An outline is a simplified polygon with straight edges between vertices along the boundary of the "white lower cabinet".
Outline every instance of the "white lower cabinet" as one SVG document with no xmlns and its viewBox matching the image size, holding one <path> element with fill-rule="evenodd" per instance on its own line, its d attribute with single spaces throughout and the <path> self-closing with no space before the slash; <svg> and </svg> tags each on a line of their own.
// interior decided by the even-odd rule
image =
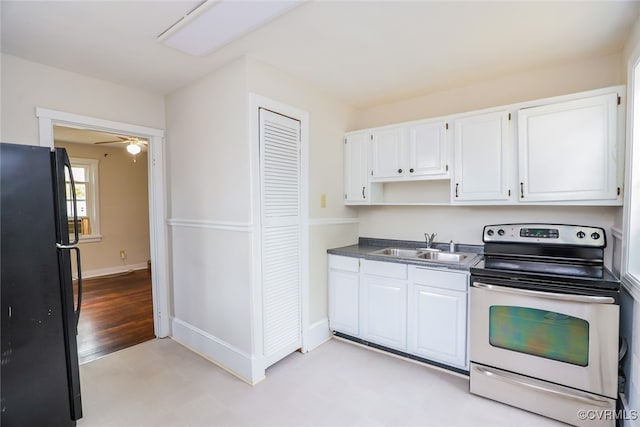
<svg viewBox="0 0 640 427">
<path fill-rule="evenodd" d="M 356 337 L 360 336 L 359 324 L 360 284 L 359 268 L 361 260 L 357 258 L 329 255 L 329 320 L 331 330 L 338 331 Z"/>
<path fill-rule="evenodd" d="M 467 340 L 468 272 L 434 268 L 329 255 L 329 322 L 332 330 L 426 359 L 460 369 L 468 370 Z"/>
<path fill-rule="evenodd" d="M 399 350 L 406 350 L 406 324 L 407 302 L 407 282 L 386 278 L 365 275 L 363 281 L 361 302 L 362 312 L 362 339 Z"/>
<path fill-rule="evenodd" d="M 467 346 L 467 294 L 468 274 L 427 269 L 411 266 L 413 279 L 409 286 L 408 327 L 408 352 L 432 360 L 464 369 L 468 369 Z"/>
</svg>

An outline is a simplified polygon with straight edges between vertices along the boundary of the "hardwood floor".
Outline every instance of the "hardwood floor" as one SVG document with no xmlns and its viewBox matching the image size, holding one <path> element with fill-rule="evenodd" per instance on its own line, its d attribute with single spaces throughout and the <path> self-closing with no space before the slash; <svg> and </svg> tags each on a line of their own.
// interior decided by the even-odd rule
<svg viewBox="0 0 640 427">
<path fill-rule="evenodd" d="M 98 358 L 105 355 L 131 346 L 155 338 L 154 332 L 151 281 L 151 275 L 149 270 L 138 270 L 132 272 L 83 280 L 83 298 L 77 336 L 79 360 L 81 364 Z"/>
</svg>

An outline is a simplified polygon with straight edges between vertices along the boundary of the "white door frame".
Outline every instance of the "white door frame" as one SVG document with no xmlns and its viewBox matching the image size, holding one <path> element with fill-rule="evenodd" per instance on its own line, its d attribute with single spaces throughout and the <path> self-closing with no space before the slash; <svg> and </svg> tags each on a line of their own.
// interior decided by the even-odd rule
<svg viewBox="0 0 640 427">
<path fill-rule="evenodd" d="M 270 362 L 264 358 L 263 349 L 262 311 L 261 266 L 261 219 L 259 123 L 259 108 L 263 108 L 294 119 L 300 121 L 300 135 L 301 143 L 300 147 L 301 189 L 300 195 L 301 209 L 301 298 L 300 304 L 301 310 L 301 351 L 306 353 L 309 349 L 310 328 L 309 321 L 309 246 L 308 242 L 309 214 L 308 204 L 309 166 L 308 156 L 309 138 L 309 113 L 274 100 L 255 94 L 250 92 L 249 99 L 249 111 L 251 150 L 252 214 L 253 229 L 252 244 L 252 251 L 258 256 L 253 256 L 252 265 L 253 334 L 254 338 L 252 351 L 258 363 L 254 368 L 254 378 L 264 377 L 264 371 Z"/>
<path fill-rule="evenodd" d="M 154 323 L 154 333 L 159 338 L 168 336 L 170 331 L 168 286 L 169 280 L 169 261 L 167 241 L 166 201 L 164 155 L 164 130 L 151 128 L 125 123 L 112 121 L 41 108 L 36 108 L 36 115 L 39 120 L 39 145 L 53 148 L 54 144 L 53 125 L 60 125 L 78 127 L 99 131 L 129 135 L 149 139 L 148 174 L 149 209 L 150 231 L 150 246 Z"/>
</svg>

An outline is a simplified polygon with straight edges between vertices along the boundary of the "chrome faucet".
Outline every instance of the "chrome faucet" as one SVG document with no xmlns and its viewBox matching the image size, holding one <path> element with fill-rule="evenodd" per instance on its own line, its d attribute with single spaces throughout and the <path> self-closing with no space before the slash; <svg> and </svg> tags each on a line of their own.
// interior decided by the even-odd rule
<svg viewBox="0 0 640 427">
<path fill-rule="evenodd" d="M 433 234 L 425 233 L 424 234 L 426 242 L 426 248 L 428 249 L 432 249 L 432 245 L 436 236 L 437 236 L 437 233 L 431 233 Z"/>
</svg>

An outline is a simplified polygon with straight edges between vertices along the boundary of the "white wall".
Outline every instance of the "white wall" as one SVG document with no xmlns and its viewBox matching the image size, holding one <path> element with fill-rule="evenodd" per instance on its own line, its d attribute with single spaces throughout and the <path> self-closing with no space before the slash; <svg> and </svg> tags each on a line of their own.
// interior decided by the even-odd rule
<svg viewBox="0 0 640 427">
<path fill-rule="evenodd" d="M 34 145 L 39 145 L 38 121 L 35 115 L 35 108 L 39 107 L 98 118 L 156 128 L 164 128 L 164 102 L 163 97 L 101 80 L 28 61 L 11 55 L 1 54 L 0 59 L 0 141 Z"/>
<path fill-rule="evenodd" d="M 499 106 L 518 102 L 621 84 L 621 55 L 613 55 L 569 64 L 565 64 L 482 82 L 469 86 L 358 111 L 358 127 L 362 128 Z M 480 244 L 482 228 L 485 224 L 526 221 L 560 223 L 572 223 L 602 226 L 608 233 L 621 209 L 614 207 L 478 207 L 448 206 L 426 207 L 372 207 L 358 207 L 361 236 L 420 240 L 425 232 L 438 232 L 438 242 L 453 240 L 457 242 Z M 609 265 L 611 248 L 605 253 Z"/>
<path fill-rule="evenodd" d="M 309 232 L 309 249 L 310 257 L 309 275 L 310 295 L 309 322 L 313 324 L 327 319 L 327 249 L 357 242 L 358 230 L 357 224 L 353 220 L 357 214 L 355 210 L 343 205 L 343 133 L 354 123 L 355 111 L 345 104 L 329 97 L 323 92 L 262 62 L 249 59 L 248 64 L 248 79 L 249 91 L 308 112 L 310 116 L 309 133 L 309 214 L 311 225 Z M 322 193 L 326 195 L 326 207 L 322 208 L 320 202 Z"/>
<path fill-rule="evenodd" d="M 214 359 L 217 353 L 203 346 L 215 344 L 245 360 L 245 368 L 251 364 L 250 356 L 252 352 L 251 267 L 250 155 L 245 60 L 237 60 L 171 94 L 166 98 L 167 126 L 166 136 L 170 195 L 170 215 L 173 261 L 173 297 L 174 337 Z M 176 330 L 176 322 L 182 327 Z"/>
<path fill-rule="evenodd" d="M 252 241 L 257 230 L 251 222 L 251 155 L 249 94 L 254 93 L 310 113 L 309 139 L 310 213 L 312 225 L 310 232 L 310 293 L 309 324 L 316 324 L 328 334 L 327 311 L 326 248 L 357 242 L 357 224 L 354 219 L 355 211 L 342 204 L 342 135 L 352 123 L 354 114 L 350 108 L 327 97 L 319 91 L 258 61 L 242 58 L 167 96 L 167 141 L 170 179 L 173 267 L 174 337 L 249 381 L 259 380 L 255 360 L 261 351 L 256 345 L 252 322 L 255 311 L 252 306 Z M 320 208 L 320 196 L 326 194 L 327 208 Z"/>
</svg>

